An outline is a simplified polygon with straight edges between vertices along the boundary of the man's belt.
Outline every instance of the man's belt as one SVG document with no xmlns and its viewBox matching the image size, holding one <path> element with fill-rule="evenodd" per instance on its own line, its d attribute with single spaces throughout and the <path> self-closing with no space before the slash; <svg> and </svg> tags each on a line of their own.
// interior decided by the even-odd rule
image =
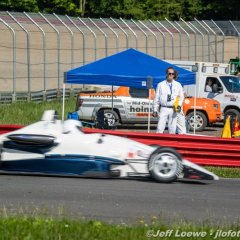
<svg viewBox="0 0 240 240">
<path fill-rule="evenodd" d="M 173 106 L 162 106 L 161 104 L 161 107 L 169 108 L 173 108 Z"/>
</svg>

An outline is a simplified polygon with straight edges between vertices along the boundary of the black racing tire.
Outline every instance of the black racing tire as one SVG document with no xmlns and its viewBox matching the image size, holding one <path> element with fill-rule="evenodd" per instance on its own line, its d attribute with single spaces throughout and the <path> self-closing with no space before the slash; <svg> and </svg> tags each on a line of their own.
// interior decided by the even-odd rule
<svg viewBox="0 0 240 240">
<path fill-rule="evenodd" d="M 162 183 L 170 183 L 175 181 L 183 171 L 182 158 L 180 154 L 175 150 L 171 148 L 165 147 L 160 147 L 162 148 L 157 148 L 150 156 L 148 162 L 148 168 L 150 176 L 156 181 Z"/>
<path fill-rule="evenodd" d="M 195 130 L 196 132 L 200 132 L 204 130 L 206 127 L 208 123 L 207 117 L 206 116 L 203 112 L 199 111 L 196 111 L 196 117 L 195 115 L 196 119 Z M 194 111 L 190 112 L 186 117 L 188 126 L 190 131 L 194 131 Z"/>
</svg>

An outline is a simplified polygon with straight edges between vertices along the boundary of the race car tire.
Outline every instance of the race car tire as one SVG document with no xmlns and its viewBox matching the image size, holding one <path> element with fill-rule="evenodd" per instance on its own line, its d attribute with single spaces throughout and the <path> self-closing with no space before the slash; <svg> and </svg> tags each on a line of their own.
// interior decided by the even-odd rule
<svg viewBox="0 0 240 240">
<path fill-rule="evenodd" d="M 196 111 L 196 116 L 195 116 L 196 118 L 195 131 L 199 132 L 203 131 L 206 127 L 208 123 L 207 116 L 206 118 L 205 114 L 200 111 Z M 194 131 L 194 113 L 193 111 L 186 116 L 188 126 L 190 131 Z"/>
<path fill-rule="evenodd" d="M 165 183 L 170 183 L 176 180 L 182 172 L 183 168 L 181 155 L 176 151 L 173 149 L 165 147 L 160 147 L 162 148 L 157 148 L 150 156 L 148 162 L 148 169 L 151 177 L 158 182 Z"/>
</svg>

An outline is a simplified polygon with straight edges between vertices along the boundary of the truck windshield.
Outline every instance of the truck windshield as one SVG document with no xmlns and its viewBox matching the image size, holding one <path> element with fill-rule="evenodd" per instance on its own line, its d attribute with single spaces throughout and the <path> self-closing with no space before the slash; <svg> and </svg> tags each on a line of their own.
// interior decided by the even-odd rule
<svg viewBox="0 0 240 240">
<path fill-rule="evenodd" d="M 240 77 L 232 76 L 221 76 L 220 78 L 228 91 L 232 93 L 240 93 Z"/>
</svg>

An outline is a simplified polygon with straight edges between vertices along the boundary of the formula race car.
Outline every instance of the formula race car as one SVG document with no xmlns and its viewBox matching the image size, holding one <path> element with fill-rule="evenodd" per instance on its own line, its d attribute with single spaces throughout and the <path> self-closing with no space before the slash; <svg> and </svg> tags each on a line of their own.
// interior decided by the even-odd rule
<svg viewBox="0 0 240 240">
<path fill-rule="evenodd" d="M 96 133 L 97 134 L 84 134 L 81 122 L 77 120 L 69 119 L 65 121 L 57 120 L 56 113 L 53 109 L 44 112 L 42 120 L 33 124 L 12 132 L 7 133 L 0 136 L 0 172 L 5 173 L 10 173 L 46 175 L 56 175 L 107 178 L 115 177 L 123 178 L 150 177 L 156 181 L 166 183 L 172 182 L 179 178 L 211 180 L 218 180 L 217 176 L 203 168 L 184 159 L 180 155 L 176 150 L 166 147 L 149 146 L 126 138 Z"/>
</svg>

